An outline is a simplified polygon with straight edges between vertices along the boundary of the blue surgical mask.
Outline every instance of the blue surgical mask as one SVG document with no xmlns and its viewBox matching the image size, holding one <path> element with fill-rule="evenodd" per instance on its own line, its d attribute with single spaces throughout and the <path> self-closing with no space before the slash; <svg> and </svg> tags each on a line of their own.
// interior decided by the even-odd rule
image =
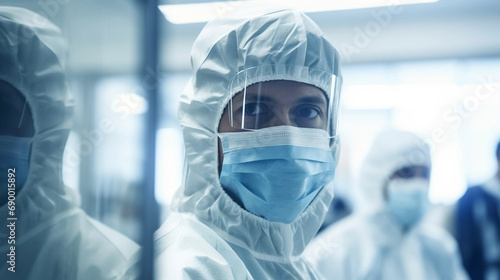
<svg viewBox="0 0 500 280">
<path fill-rule="evenodd" d="M 30 151 L 32 139 L 31 137 L 22 137 L 6 136 L 0 135 L 0 187 L 0 205 L 2 205 L 8 200 L 8 185 L 9 179 L 15 178 L 15 192 L 17 195 L 27 180 L 30 165 L 29 164 Z M 13 174 L 13 177 L 9 177 L 9 173 Z"/>
<path fill-rule="evenodd" d="M 419 221 L 426 212 L 428 205 L 428 191 L 429 183 L 428 179 L 416 178 L 410 179 L 394 179 L 389 182 L 388 189 L 388 207 L 390 212 L 399 224 L 406 228 L 412 226 Z"/>
<path fill-rule="evenodd" d="M 329 146 L 330 139 L 327 132 L 319 129 L 301 128 L 286 126 L 277 126 L 250 132 L 221 133 L 220 136 L 224 153 L 224 158 L 220 181 L 224 189 L 249 212 L 273 222 L 292 223 L 307 207 L 322 188 L 333 180 L 335 168 L 335 161 Z"/>
</svg>

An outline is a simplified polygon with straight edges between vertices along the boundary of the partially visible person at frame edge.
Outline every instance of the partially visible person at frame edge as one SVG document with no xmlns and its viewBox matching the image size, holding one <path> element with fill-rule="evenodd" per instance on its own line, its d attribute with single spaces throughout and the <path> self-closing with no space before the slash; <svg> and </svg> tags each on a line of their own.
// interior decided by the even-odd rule
<svg viewBox="0 0 500 280">
<path fill-rule="evenodd" d="M 72 123 L 72 100 L 67 86 L 64 67 L 66 58 L 65 43 L 58 28 L 40 15 L 25 9 L 0 6 L 0 221 L 0 279 L 69 280 L 107 279 L 119 274 L 120 269 L 139 247 L 134 242 L 86 215 L 79 205 L 79 194 L 62 183 L 63 153 Z"/>
</svg>

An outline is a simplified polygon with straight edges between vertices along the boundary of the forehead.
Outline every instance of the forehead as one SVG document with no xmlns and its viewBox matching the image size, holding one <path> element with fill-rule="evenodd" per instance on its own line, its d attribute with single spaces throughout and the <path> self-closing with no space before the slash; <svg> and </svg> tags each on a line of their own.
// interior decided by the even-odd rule
<svg viewBox="0 0 500 280">
<path fill-rule="evenodd" d="M 300 98 L 301 99 L 307 97 L 326 104 L 327 100 L 326 96 L 322 90 L 312 85 L 293 81 L 277 80 L 279 81 L 270 81 L 254 84 L 246 88 L 246 93 L 240 92 L 234 96 L 233 101 L 241 101 L 245 98 L 248 100 L 260 98 L 263 102 L 267 100 L 262 100 L 262 96 L 272 100 L 285 101 L 292 101 Z"/>
</svg>

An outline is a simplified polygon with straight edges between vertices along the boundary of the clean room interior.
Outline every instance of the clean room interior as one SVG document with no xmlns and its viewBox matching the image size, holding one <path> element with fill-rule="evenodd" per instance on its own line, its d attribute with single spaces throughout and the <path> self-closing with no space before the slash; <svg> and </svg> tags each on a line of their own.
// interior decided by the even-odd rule
<svg viewBox="0 0 500 280">
<path fill-rule="evenodd" d="M 433 164 L 429 197 L 437 212 L 430 220 L 446 226 L 448 212 L 469 186 L 486 181 L 496 172 L 495 149 L 500 137 L 500 2 L 493 0 L 440 0 L 419 4 L 397 5 L 400 1 L 394 0 L 377 7 L 320 11 L 307 13 L 318 25 L 340 53 L 343 77 L 340 125 L 341 152 L 335 180 L 335 194 L 353 208 L 359 207 L 358 194 L 354 187 L 361 163 L 377 133 L 387 128 L 396 128 L 419 133 L 430 146 Z M 148 198 L 160 217 L 156 223 L 160 226 L 169 214 L 169 205 L 183 178 L 184 156 L 182 132 L 177 119 L 177 103 L 191 75 L 190 49 L 206 22 L 196 22 L 210 13 L 196 6 L 188 7 L 185 14 L 166 13 L 176 4 L 188 5 L 216 1 L 159 1 L 163 12 L 158 11 L 158 36 L 146 43 L 143 0 L 47 0 L 27 1 L 3 0 L 1 5 L 23 7 L 44 15 L 58 26 L 67 41 L 68 54 L 66 63 L 68 83 L 74 98 L 74 122 L 63 158 L 63 182 L 81 195 L 81 208 L 89 215 L 141 244 L 142 221 L 147 218 L 141 209 L 148 204 L 146 199 L 138 199 L 143 193 L 147 176 L 154 176 L 154 186 L 147 186 L 156 196 Z M 156 122 L 156 158 L 147 157 L 148 135 L 148 112 L 153 106 L 149 103 L 145 86 L 152 85 L 158 96 Z M 155 68 L 144 68 L 149 43 L 158 42 L 158 60 Z M 155 168 L 155 172 L 145 173 L 147 161 Z M 225 9 L 214 9 L 214 16 Z M 179 18 L 187 22 L 176 22 Z"/>
</svg>

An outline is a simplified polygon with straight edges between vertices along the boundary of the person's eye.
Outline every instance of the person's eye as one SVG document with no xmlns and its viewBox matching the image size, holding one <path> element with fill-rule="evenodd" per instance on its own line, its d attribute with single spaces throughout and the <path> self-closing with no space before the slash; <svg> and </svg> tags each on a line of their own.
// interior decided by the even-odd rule
<svg viewBox="0 0 500 280">
<path fill-rule="evenodd" d="M 262 115 L 268 113 L 268 110 L 264 104 L 258 103 L 249 103 L 245 105 L 245 115 L 249 115 L 251 116 Z"/>
<path fill-rule="evenodd" d="M 305 106 L 301 106 L 295 110 L 294 115 L 297 117 L 305 119 L 314 119 L 320 116 L 321 115 L 321 111 L 318 107 L 311 105 L 303 105 Z"/>
<path fill-rule="evenodd" d="M 414 177 L 415 171 L 413 168 L 409 167 L 403 167 L 405 168 L 401 168 L 397 173 L 398 176 L 402 178 L 409 178 Z"/>
</svg>

